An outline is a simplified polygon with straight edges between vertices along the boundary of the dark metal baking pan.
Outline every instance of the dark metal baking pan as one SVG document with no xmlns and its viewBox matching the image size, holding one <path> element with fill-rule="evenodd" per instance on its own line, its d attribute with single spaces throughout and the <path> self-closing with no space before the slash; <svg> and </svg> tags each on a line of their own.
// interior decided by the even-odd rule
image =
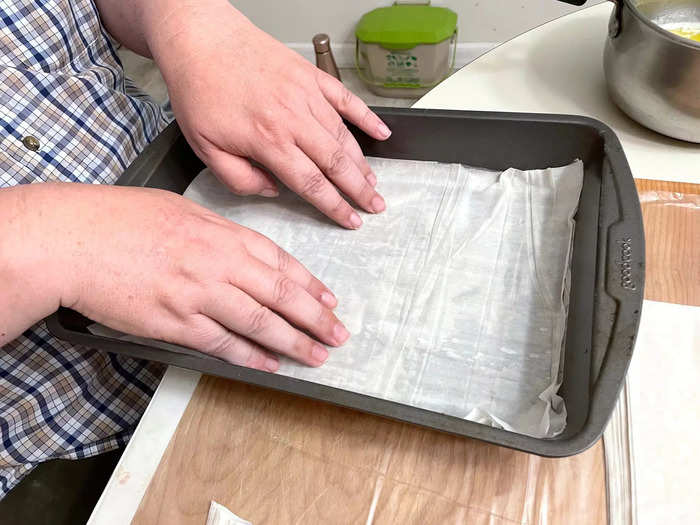
<svg viewBox="0 0 700 525">
<path fill-rule="evenodd" d="M 612 412 L 630 362 L 642 306 L 644 275 L 644 239 L 640 207 L 634 182 L 619 141 L 612 130 L 597 120 L 576 116 L 383 108 L 374 108 L 394 132 L 388 141 L 377 142 L 351 126 L 366 156 L 450 162 L 501 170 L 511 167 L 530 169 L 564 165 L 580 158 L 584 164 L 584 180 L 576 221 L 572 260 L 570 300 L 566 334 L 563 383 L 559 393 L 565 401 L 568 414 L 566 431 L 552 439 L 540 439 L 486 426 L 463 419 L 297 379 L 232 365 L 200 353 L 173 345 L 165 347 L 148 346 L 95 335 L 86 330 L 91 321 L 73 311 L 61 309 L 47 320 L 50 331 L 61 339 L 102 350 L 153 360 L 304 396 L 544 456 L 567 456 L 581 452 L 598 440 Z M 139 156 L 118 181 L 119 185 L 156 187 L 182 193 L 202 167 L 174 122 Z"/>
</svg>

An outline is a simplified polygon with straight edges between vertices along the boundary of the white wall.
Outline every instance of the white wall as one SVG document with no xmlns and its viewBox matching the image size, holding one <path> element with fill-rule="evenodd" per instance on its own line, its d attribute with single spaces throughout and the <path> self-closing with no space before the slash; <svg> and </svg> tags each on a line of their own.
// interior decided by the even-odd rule
<svg viewBox="0 0 700 525">
<path fill-rule="evenodd" d="M 283 42 L 288 43 L 309 43 L 313 35 L 322 32 L 328 33 L 333 43 L 354 42 L 354 26 L 362 14 L 376 7 L 391 5 L 394 0 L 229 0 L 233 4 L 261 28 Z M 459 42 L 502 42 L 543 23 L 576 10 L 576 7 L 554 0 L 435 0 L 432 5 L 447 6 L 458 13 Z M 604 0 L 589 0 L 585 6 L 593 5 Z"/>
</svg>

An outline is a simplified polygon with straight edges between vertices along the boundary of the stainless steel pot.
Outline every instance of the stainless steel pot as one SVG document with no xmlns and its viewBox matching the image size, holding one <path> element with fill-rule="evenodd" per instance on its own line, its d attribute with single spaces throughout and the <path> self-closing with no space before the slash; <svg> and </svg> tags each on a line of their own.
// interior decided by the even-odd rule
<svg viewBox="0 0 700 525">
<path fill-rule="evenodd" d="M 610 20 L 608 37 L 604 55 L 604 67 L 609 93 L 616 104 L 631 117 L 645 126 L 666 135 L 683 140 L 700 143 L 700 43 L 677 35 L 667 29 L 685 27 L 700 29 L 700 0 L 613 0 L 616 5 Z M 582 5 L 583 1 L 574 0 L 567 2 Z"/>
</svg>

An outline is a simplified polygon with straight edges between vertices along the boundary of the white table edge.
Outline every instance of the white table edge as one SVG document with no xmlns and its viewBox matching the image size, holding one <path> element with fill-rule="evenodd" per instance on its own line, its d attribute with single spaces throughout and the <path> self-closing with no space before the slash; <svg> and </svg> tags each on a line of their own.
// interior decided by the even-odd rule
<svg viewBox="0 0 700 525">
<path fill-rule="evenodd" d="M 131 522 L 154 474 L 201 377 L 199 372 L 169 366 L 136 428 L 91 515 L 87 525 L 125 524 Z"/>
</svg>

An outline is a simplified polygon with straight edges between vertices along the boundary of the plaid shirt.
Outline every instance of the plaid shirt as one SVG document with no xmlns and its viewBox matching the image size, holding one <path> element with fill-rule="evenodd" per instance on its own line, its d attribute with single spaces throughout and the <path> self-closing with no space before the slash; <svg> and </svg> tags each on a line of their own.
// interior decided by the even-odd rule
<svg viewBox="0 0 700 525">
<path fill-rule="evenodd" d="M 113 45 L 102 26 L 96 8 L 90 0 L 20 0 L 0 3 L 0 188 L 20 184 L 54 181 L 112 184 L 148 142 L 168 124 L 170 114 L 127 82 Z M 0 350 L 0 499 L 37 464 L 50 458 L 80 458 L 107 451 L 127 443 L 162 374 L 162 366 L 89 349 L 79 349 L 53 338 L 41 322 Z M 38 149 L 23 144 L 28 136 L 38 139 Z"/>
</svg>

